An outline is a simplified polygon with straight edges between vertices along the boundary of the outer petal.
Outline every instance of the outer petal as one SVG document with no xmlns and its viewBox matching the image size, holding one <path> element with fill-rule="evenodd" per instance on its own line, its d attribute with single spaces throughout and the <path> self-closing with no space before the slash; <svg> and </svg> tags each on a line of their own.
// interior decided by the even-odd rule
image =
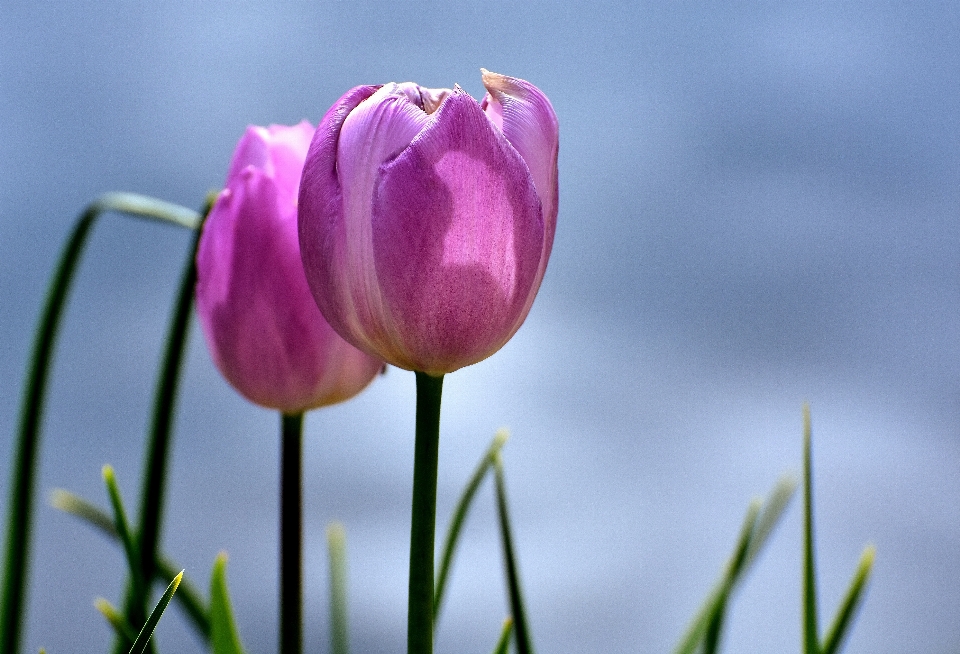
<svg viewBox="0 0 960 654">
<path fill-rule="evenodd" d="M 373 246 L 379 287 L 387 310 L 384 328 L 390 335 L 379 340 L 379 355 L 395 365 L 434 374 L 446 373 L 481 360 L 495 352 L 510 338 L 526 315 L 539 267 L 544 239 L 544 227 L 539 198 L 526 164 L 468 94 L 457 89 L 431 117 L 431 123 L 403 153 L 382 165 L 373 203 Z"/>
<path fill-rule="evenodd" d="M 558 120 L 549 100 L 538 88 L 526 81 L 481 69 L 483 82 L 489 92 L 482 104 L 489 119 L 500 128 L 505 136 L 520 154 L 529 168 L 543 206 L 545 229 L 544 251 L 536 284 L 538 289 L 552 249 L 555 232 L 558 207 L 558 191 L 557 168 L 559 131 Z"/>
<path fill-rule="evenodd" d="M 372 380 L 380 363 L 344 343 L 323 319 L 310 294 L 299 258 L 296 231 L 296 204 L 265 173 L 250 166 L 238 174 L 231 187 L 222 193 L 206 222 L 198 254 L 197 306 L 202 326 L 215 363 L 230 383 L 249 399 L 262 405 L 288 412 L 296 412 L 341 401 L 358 392 Z"/>
<path fill-rule="evenodd" d="M 380 88 L 358 87 L 344 96 L 322 121 L 310 149 L 301 184 L 300 211 L 300 238 L 304 267 L 318 305 L 328 320 L 343 337 L 361 349 L 374 354 L 383 335 L 380 328 L 386 320 L 374 263 L 371 224 L 373 195 L 381 164 L 394 157 L 407 146 L 429 121 L 427 114 L 407 97 L 410 90 L 391 84 Z"/>
<path fill-rule="evenodd" d="M 294 126 L 273 125 L 266 127 L 250 125 L 238 144 L 233 156 L 227 176 L 227 187 L 240 178 L 249 165 L 263 171 L 274 179 L 282 195 L 289 197 L 292 201 L 296 200 L 303 163 L 314 132 L 312 125 L 305 120 Z"/>
</svg>

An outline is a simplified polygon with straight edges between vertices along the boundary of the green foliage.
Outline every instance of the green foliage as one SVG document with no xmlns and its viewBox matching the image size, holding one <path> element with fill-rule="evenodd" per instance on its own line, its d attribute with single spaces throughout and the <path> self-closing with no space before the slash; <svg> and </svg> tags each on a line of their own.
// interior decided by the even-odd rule
<svg viewBox="0 0 960 654">
<path fill-rule="evenodd" d="M 785 510 L 797 485 L 789 476 L 780 480 L 766 503 L 754 501 L 749 508 L 735 548 L 724 575 L 701 607 L 673 654 L 692 654 L 702 648 L 703 654 L 712 654 L 718 650 L 725 615 L 732 592 L 748 570 Z M 811 425 L 809 408 L 805 404 L 803 414 L 803 481 L 804 499 L 803 531 L 802 650 L 805 654 L 837 654 L 863 598 L 876 551 L 869 545 L 862 554 L 857 570 L 830 628 L 822 643 L 818 637 L 812 486 Z"/>
<path fill-rule="evenodd" d="M 94 606 L 105 618 L 111 626 L 119 639 L 129 648 L 135 641 L 137 634 L 123 615 L 107 600 L 103 598 L 97 598 L 94 602 Z"/>
<path fill-rule="evenodd" d="M 327 535 L 330 569 L 330 600 L 331 622 L 331 654 L 349 654 L 349 639 L 347 609 L 346 570 L 346 536 L 344 526 L 339 523 L 330 523 L 327 528 Z"/>
<path fill-rule="evenodd" d="M 478 464 L 473 474 L 464 489 L 455 509 L 445 540 L 435 588 L 434 601 L 434 628 L 437 623 L 448 577 L 452 564 L 462 528 L 478 489 L 494 462 L 495 458 L 509 437 L 509 432 L 505 429 L 500 429 L 496 433 L 492 442 Z"/>
<path fill-rule="evenodd" d="M 786 476 L 779 480 L 766 502 L 756 499 L 749 506 L 734 549 L 722 577 L 699 610 L 675 650 L 673 654 L 692 654 L 702 645 L 708 654 L 718 649 L 725 617 L 733 592 L 754 563 L 777 523 L 782 516 L 796 488 L 796 483 L 793 478 Z"/>
<path fill-rule="evenodd" d="M 129 531 L 126 515 L 120 491 L 116 481 L 113 469 L 110 465 L 105 465 L 102 470 L 103 477 L 114 512 L 114 529 L 123 546 L 127 559 L 128 566 L 131 572 L 135 593 L 144 594 L 144 580 L 141 574 L 140 561 L 137 545 Z"/>
<path fill-rule="evenodd" d="M 512 532 L 508 511 L 505 481 L 501 458 L 498 451 L 494 456 L 493 466 L 496 485 L 497 505 L 501 536 L 507 580 L 507 585 L 518 654 L 533 654 L 532 641 L 526 619 L 526 615 L 514 550 Z"/>
<path fill-rule="evenodd" d="M 804 506 L 804 536 L 803 601 L 804 615 L 803 650 L 805 654 L 835 654 L 839 651 L 862 601 L 875 556 L 875 548 L 868 545 L 862 553 L 857 569 L 831 626 L 822 643 L 819 639 L 817 621 L 817 599 L 815 565 L 812 487 L 812 431 L 809 405 L 804 405 L 803 412 Z"/>
<path fill-rule="evenodd" d="M 12 470 L 2 602 L 0 606 L 0 654 L 18 654 L 21 630 L 26 610 L 26 581 L 28 576 L 31 535 L 31 520 L 40 447 L 40 430 L 47 384 L 62 315 L 68 293 L 86 243 L 93 226 L 100 215 L 109 212 L 167 222 L 193 229 L 199 226 L 200 214 L 178 205 L 131 193 L 107 193 L 88 206 L 78 219 L 61 252 L 57 267 L 50 281 L 43 310 L 37 325 L 21 406 L 18 440 Z"/>
<path fill-rule="evenodd" d="M 212 570 L 210 586 L 210 638 L 213 654 L 245 654 L 237 630 L 230 602 L 226 578 L 226 571 L 227 555 L 222 552 L 217 556 Z"/>
<path fill-rule="evenodd" d="M 504 621 L 499 639 L 493 651 L 493 654 L 507 654 L 509 648 L 510 638 L 513 632 L 513 622 L 512 618 L 508 617 Z"/>
<path fill-rule="evenodd" d="M 182 578 L 183 571 L 181 571 L 168 586 L 155 607 L 147 619 L 143 627 L 132 646 L 129 650 L 128 654 L 144 654 L 155 629 L 162 615 L 174 594 Z"/>
<path fill-rule="evenodd" d="M 105 511 L 80 497 L 62 489 L 55 489 L 50 496 L 50 502 L 53 507 L 77 517 L 100 531 L 114 541 L 121 542 L 114 521 Z M 200 637 L 209 643 L 210 624 L 207 610 L 198 590 L 183 576 L 175 598 L 183 608 Z M 168 583 L 174 578 L 181 567 L 167 557 L 159 555 L 155 563 L 155 571 L 154 580 Z"/>
</svg>

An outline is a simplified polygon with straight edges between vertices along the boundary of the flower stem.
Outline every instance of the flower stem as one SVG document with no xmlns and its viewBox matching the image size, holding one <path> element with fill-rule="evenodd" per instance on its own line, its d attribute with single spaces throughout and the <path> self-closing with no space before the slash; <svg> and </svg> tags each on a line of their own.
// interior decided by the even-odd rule
<svg viewBox="0 0 960 654">
<path fill-rule="evenodd" d="M 408 610 L 408 654 L 433 654 L 434 550 L 440 409 L 443 377 L 434 377 L 417 371 L 416 375 L 417 393 L 415 458 L 412 507 Z"/>
<path fill-rule="evenodd" d="M 279 654 L 299 654 L 303 651 L 302 620 L 303 593 L 302 588 L 302 449 L 303 413 L 283 414 L 281 424 L 280 561 Z"/>
</svg>

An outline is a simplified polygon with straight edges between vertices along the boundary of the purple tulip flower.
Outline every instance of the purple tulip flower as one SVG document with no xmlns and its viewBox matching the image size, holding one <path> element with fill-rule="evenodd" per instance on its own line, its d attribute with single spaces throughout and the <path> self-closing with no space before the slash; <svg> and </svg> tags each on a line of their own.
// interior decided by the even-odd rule
<svg viewBox="0 0 960 654">
<path fill-rule="evenodd" d="M 304 276 L 297 235 L 297 202 L 300 177 L 307 149 L 315 130 L 306 120 L 295 126 L 249 127 L 237 147 L 230 166 L 226 187 L 219 195 L 203 227 L 197 255 L 197 310 L 212 358 L 224 377 L 245 397 L 260 405 L 292 414 L 346 400 L 367 386 L 382 366 L 382 362 L 354 348 L 337 335 L 318 310 Z"/>
<path fill-rule="evenodd" d="M 427 89 L 411 83 L 356 87 L 345 94 L 324 116 L 311 143 L 301 182 L 299 224 L 300 246 L 307 278 L 320 310 L 340 335 L 360 349 L 397 366 L 438 376 L 485 359 L 505 344 L 522 324 L 538 291 L 552 247 L 557 215 L 558 121 L 549 101 L 539 89 L 524 81 L 483 70 L 483 83 L 489 92 L 480 104 L 460 89 Z"/>
</svg>

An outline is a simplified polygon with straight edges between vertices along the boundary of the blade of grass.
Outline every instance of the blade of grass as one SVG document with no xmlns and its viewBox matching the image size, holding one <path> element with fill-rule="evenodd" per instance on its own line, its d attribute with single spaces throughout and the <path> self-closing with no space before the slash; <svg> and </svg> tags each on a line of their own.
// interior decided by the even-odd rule
<svg viewBox="0 0 960 654">
<path fill-rule="evenodd" d="M 102 471 L 103 477 L 113 509 L 115 530 L 123 546 L 132 578 L 135 592 L 139 594 L 144 592 L 145 583 L 140 571 L 137 546 L 129 531 L 126 515 L 121 496 L 112 466 L 104 465 Z"/>
<path fill-rule="evenodd" d="M 216 558 L 211 575 L 210 590 L 211 605 L 210 610 L 211 632 L 211 643 L 213 654 L 243 654 L 244 650 L 240 641 L 233 614 L 226 579 L 226 567 L 227 557 L 226 553 L 222 552 Z"/>
<path fill-rule="evenodd" d="M 749 506 L 737 539 L 737 543 L 727 565 L 723 576 L 700 608 L 674 652 L 674 654 L 692 654 L 704 640 L 711 625 L 723 611 L 728 595 L 738 579 L 743 567 L 757 520 L 762 505 L 760 500 L 753 500 Z"/>
<path fill-rule="evenodd" d="M 811 420 L 809 404 L 803 406 L 803 469 L 804 491 L 804 530 L 803 534 L 804 544 L 803 583 L 803 650 L 805 654 L 820 654 L 817 612 L 817 598 L 815 564 L 812 489 Z"/>
<path fill-rule="evenodd" d="M 796 489 L 796 481 L 790 476 L 786 475 L 780 478 L 765 503 L 755 499 L 749 507 L 745 516 L 734 548 L 723 575 L 701 606 L 673 654 L 693 654 L 702 643 L 714 648 L 718 647 L 723 621 L 730 596 L 752 566 L 787 507 Z"/>
<path fill-rule="evenodd" d="M 51 493 L 49 499 L 51 506 L 66 513 L 73 515 L 88 523 L 114 540 L 120 540 L 116 530 L 115 521 L 104 511 L 95 505 L 66 490 L 60 489 L 54 489 Z"/>
<path fill-rule="evenodd" d="M 120 542 L 114 522 L 106 512 L 89 502 L 65 490 L 56 489 L 51 493 L 50 502 L 56 508 L 80 518 L 96 528 L 116 542 Z M 209 643 L 210 631 L 209 619 L 205 603 L 199 592 L 185 576 L 181 581 L 175 598 L 184 610 L 197 632 L 205 642 Z M 167 584 L 176 576 L 181 566 L 161 555 L 157 559 L 154 579 Z"/>
<path fill-rule="evenodd" d="M 104 598 L 97 598 L 94 602 L 95 607 L 105 618 L 114 630 L 117 637 L 126 642 L 127 647 L 131 647 L 137 635 L 126 619 L 109 601 Z"/>
<path fill-rule="evenodd" d="M 478 489 L 494 461 L 494 457 L 498 454 L 509 437 L 509 432 L 505 429 L 500 429 L 496 433 L 492 442 L 478 464 L 473 474 L 464 489 L 456 507 L 447 532 L 442 553 L 440 566 L 437 576 L 434 598 L 434 630 L 437 623 L 449 573 L 462 528 Z"/>
<path fill-rule="evenodd" d="M 722 597 L 709 623 L 703 640 L 704 646 L 704 654 L 714 654 L 718 651 L 724 624 L 727 606 L 730 598 L 730 594 L 726 592 Z"/>
<path fill-rule="evenodd" d="M 526 619 L 525 610 L 517 567 L 513 544 L 512 532 L 509 518 L 505 482 L 502 461 L 499 453 L 495 453 L 493 464 L 496 486 L 497 504 L 510 604 L 516 639 L 518 654 L 533 654 L 532 641 Z"/>
<path fill-rule="evenodd" d="M 853 579 L 845 597 L 839 608 L 833 623 L 827 634 L 821 649 L 822 654 L 836 654 L 839 650 L 851 623 L 862 602 L 866 585 L 870 576 L 875 556 L 875 549 L 872 545 L 868 545 L 863 552 Z"/>
<path fill-rule="evenodd" d="M 513 631 L 513 622 L 512 618 L 508 617 L 504 621 L 498 641 L 493 651 L 493 654 L 507 654 L 509 647 L 510 638 Z"/>
<path fill-rule="evenodd" d="M 331 641 L 331 654 L 349 654 L 348 612 L 347 612 L 346 536 L 344 526 L 339 523 L 331 523 L 327 528 L 327 536 L 330 570 Z"/>
<path fill-rule="evenodd" d="M 129 654 L 143 654 L 146 650 L 155 629 L 162 615 L 174 594 L 182 578 L 183 570 L 170 583 L 157 604 L 146 621 L 143 627 L 129 651 Z"/>
<path fill-rule="evenodd" d="M 797 486 L 796 478 L 792 475 L 786 474 L 779 478 L 774 488 L 768 497 L 757 519 L 749 547 L 747 551 L 744 563 L 744 569 L 748 568 L 759 554 L 774 529 L 779 522 L 795 493 Z"/>
<path fill-rule="evenodd" d="M 107 193 L 91 203 L 78 218 L 61 252 L 58 264 L 47 291 L 44 307 L 37 325 L 20 411 L 19 431 L 11 479 L 2 601 L 0 605 L 0 654 L 17 654 L 26 610 L 26 581 L 29 571 L 29 554 L 32 530 L 31 519 L 40 445 L 40 433 L 47 383 L 62 315 L 68 293 L 89 234 L 98 217 L 105 212 L 115 212 L 167 222 L 195 229 L 199 226 L 199 214 L 181 206 L 130 193 Z"/>
</svg>

